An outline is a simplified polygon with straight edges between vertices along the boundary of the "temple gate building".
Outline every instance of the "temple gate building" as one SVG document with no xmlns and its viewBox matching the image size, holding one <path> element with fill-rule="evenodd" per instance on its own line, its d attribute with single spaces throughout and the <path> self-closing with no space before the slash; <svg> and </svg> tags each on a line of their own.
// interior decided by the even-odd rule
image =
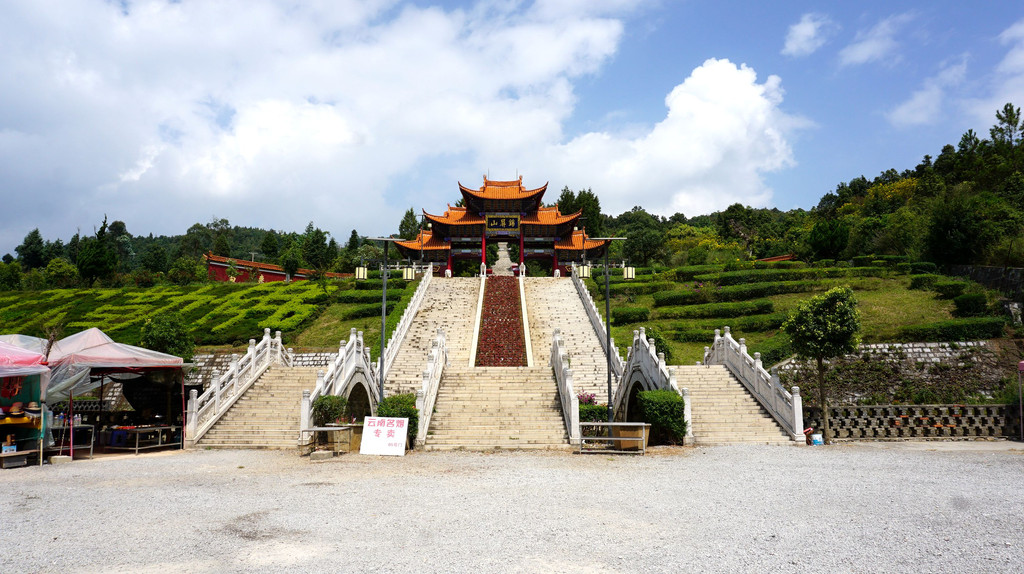
<svg viewBox="0 0 1024 574">
<path fill-rule="evenodd" d="M 524 188 L 521 175 L 517 180 L 505 181 L 490 180 L 485 175 L 483 185 L 478 189 L 470 189 L 459 183 L 463 206 L 455 207 L 449 206 L 443 215 L 434 215 L 423 211 L 424 217 L 430 224 L 430 230 L 421 230 L 414 240 L 394 242 L 403 257 L 432 262 L 444 262 L 450 270 L 455 259 L 477 259 L 486 264 L 487 242 L 518 242 L 519 264 L 528 259 L 550 260 L 553 270 L 570 263 L 596 259 L 604 255 L 610 241 L 589 239 L 579 224 L 582 211 L 571 214 L 562 214 L 556 206 L 546 207 L 541 203 L 548 184 L 535 189 Z"/>
</svg>

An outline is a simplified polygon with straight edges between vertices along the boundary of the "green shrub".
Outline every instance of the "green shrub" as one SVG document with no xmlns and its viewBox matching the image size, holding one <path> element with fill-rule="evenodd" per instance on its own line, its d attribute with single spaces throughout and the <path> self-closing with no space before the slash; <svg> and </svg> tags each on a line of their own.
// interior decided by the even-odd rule
<svg viewBox="0 0 1024 574">
<path fill-rule="evenodd" d="M 631 323 L 643 322 L 648 320 L 650 315 L 650 310 L 645 307 L 622 307 L 612 309 L 612 318 L 615 325 L 623 325 Z"/>
<path fill-rule="evenodd" d="M 679 444 L 683 442 L 687 429 L 684 409 L 685 405 L 682 397 L 674 391 L 670 390 L 640 391 L 637 399 L 639 411 L 644 422 L 651 424 L 651 441 L 655 443 L 664 443 Z"/>
<path fill-rule="evenodd" d="M 831 259 L 822 259 L 815 262 L 814 267 L 820 267 L 824 268 L 831 267 L 835 266 L 835 260 Z"/>
<path fill-rule="evenodd" d="M 312 421 L 315 426 L 324 426 L 328 424 L 345 422 L 348 415 L 348 402 L 346 398 L 342 396 L 332 395 L 325 395 L 317 398 L 312 405 Z"/>
<path fill-rule="evenodd" d="M 987 299 L 985 293 L 965 293 L 954 298 L 955 309 L 954 314 L 957 317 L 973 317 L 982 316 L 987 313 Z"/>
<path fill-rule="evenodd" d="M 908 274 L 912 272 L 912 263 L 903 262 L 896 265 L 896 269 L 897 273 L 902 274 Z"/>
<path fill-rule="evenodd" d="M 729 318 L 756 314 L 771 313 L 774 309 L 774 303 L 769 300 L 756 300 L 725 303 L 713 303 L 698 305 L 660 308 L 655 316 L 660 319 L 703 318 Z"/>
<path fill-rule="evenodd" d="M 416 394 L 408 393 L 409 394 L 392 395 L 381 400 L 378 406 L 376 417 L 408 418 L 408 436 L 412 444 L 417 436 L 418 426 L 418 410 L 416 407 Z"/>
<path fill-rule="evenodd" d="M 899 340 L 910 342 L 935 342 L 981 340 L 997 338 L 1003 336 L 1005 320 L 999 317 L 978 317 L 957 319 L 922 325 L 903 327 L 898 336 Z"/>
<path fill-rule="evenodd" d="M 867 256 L 856 256 L 852 258 L 852 263 L 853 267 L 863 267 L 870 266 L 877 258 L 868 254 Z"/>
<path fill-rule="evenodd" d="M 142 327 L 140 345 L 148 349 L 180 357 L 187 362 L 192 360 L 195 347 L 195 339 L 190 335 L 189 329 L 181 315 L 175 312 L 159 314 L 152 318 L 147 318 Z"/>
<path fill-rule="evenodd" d="M 666 364 L 672 364 L 672 352 L 667 340 L 659 329 L 651 328 L 646 328 L 646 335 L 648 339 L 653 339 L 658 353 L 664 353 Z"/>
<path fill-rule="evenodd" d="M 606 422 L 608 418 L 608 405 L 588 404 L 579 404 L 579 420 L 581 423 L 586 422 Z"/>
<path fill-rule="evenodd" d="M 953 280 L 947 280 L 945 281 L 937 281 L 933 284 L 933 288 L 938 294 L 940 298 L 947 299 L 953 299 L 963 294 L 969 285 L 969 283 L 965 281 Z"/>
<path fill-rule="evenodd" d="M 933 274 L 937 273 L 938 269 L 935 263 L 929 262 L 912 262 L 911 265 L 911 272 L 915 274 Z"/>
<path fill-rule="evenodd" d="M 923 290 L 927 290 L 932 288 L 936 282 L 944 278 L 942 275 L 932 274 L 919 274 L 915 275 L 911 275 L 910 289 Z"/>
</svg>

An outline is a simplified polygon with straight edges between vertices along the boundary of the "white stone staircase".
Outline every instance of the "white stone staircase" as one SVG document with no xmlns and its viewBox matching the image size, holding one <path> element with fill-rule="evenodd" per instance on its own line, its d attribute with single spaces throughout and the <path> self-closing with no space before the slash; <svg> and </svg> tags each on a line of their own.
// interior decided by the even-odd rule
<svg viewBox="0 0 1024 574">
<path fill-rule="evenodd" d="M 386 395 L 414 393 L 422 386 L 422 373 L 426 365 L 431 342 L 436 336 L 437 328 L 443 329 L 446 335 L 450 364 L 462 366 L 468 365 L 480 283 L 480 278 L 447 278 L 436 275 L 431 281 L 420 308 L 399 348 L 391 368 L 386 375 Z"/>
<path fill-rule="evenodd" d="M 303 390 L 311 390 L 315 387 L 318 368 L 271 366 L 197 443 L 198 448 L 280 449 L 294 449 L 299 435 L 299 410 Z"/>
<path fill-rule="evenodd" d="M 732 374 L 722 365 L 705 366 L 674 366 L 678 387 L 688 388 L 690 393 L 692 427 L 695 446 L 705 446 L 736 444 L 756 444 L 795 445 L 789 436 Z"/>
<path fill-rule="evenodd" d="M 550 367 L 483 367 L 473 368 L 462 366 L 446 369 L 438 394 L 435 410 L 425 442 L 426 450 L 449 450 L 456 449 L 483 450 L 496 448 L 509 449 L 569 449 L 568 439 L 557 396 L 557 389 Z"/>
<path fill-rule="evenodd" d="M 588 317 L 571 279 L 546 277 L 526 277 L 525 290 L 535 366 L 547 365 L 550 352 L 554 329 L 560 329 L 565 348 L 569 355 L 574 387 L 577 393 L 595 393 L 598 403 L 607 403 L 607 359 L 600 341 Z M 613 386 L 618 382 L 613 379 Z"/>
</svg>

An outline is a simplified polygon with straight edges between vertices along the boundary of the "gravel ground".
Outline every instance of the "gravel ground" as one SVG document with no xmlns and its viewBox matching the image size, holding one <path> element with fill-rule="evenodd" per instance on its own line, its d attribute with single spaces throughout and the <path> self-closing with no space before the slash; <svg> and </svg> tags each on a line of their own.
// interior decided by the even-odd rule
<svg viewBox="0 0 1024 574">
<path fill-rule="evenodd" d="M 78 461 L 66 465 L 0 470 L 0 521 L 5 549 L 0 555 L 0 572 L 661 572 L 696 571 L 719 572 L 1020 572 L 1024 563 L 1022 542 L 1024 448 L 1014 443 L 846 444 L 827 448 L 737 447 L 659 449 L 645 457 L 544 453 L 413 453 L 403 458 L 345 456 L 317 464 L 290 453 L 267 451 L 192 451 Z"/>
</svg>

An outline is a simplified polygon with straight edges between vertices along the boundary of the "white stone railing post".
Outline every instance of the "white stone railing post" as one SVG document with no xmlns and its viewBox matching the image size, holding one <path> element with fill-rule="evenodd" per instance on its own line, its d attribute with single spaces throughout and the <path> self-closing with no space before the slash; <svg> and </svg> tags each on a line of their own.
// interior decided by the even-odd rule
<svg viewBox="0 0 1024 574">
<path fill-rule="evenodd" d="M 686 432 L 684 444 L 692 444 L 693 440 L 692 419 L 692 408 L 689 389 L 683 387 L 680 391 L 684 401 L 684 419 L 686 423 Z"/>
<path fill-rule="evenodd" d="M 221 384 L 219 371 L 216 369 L 212 369 L 212 384 L 214 387 L 214 412 L 219 414 L 221 403 Z"/>
<path fill-rule="evenodd" d="M 239 356 L 236 354 L 231 354 L 230 372 L 238 373 L 240 369 L 239 366 Z M 234 396 L 238 391 L 238 382 L 240 377 L 236 376 L 231 377 L 231 395 Z"/>
<path fill-rule="evenodd" d="M 303 390 L 300 408 L 300 433 L 298 441 L 299 446 L 303 446 L 306 444 L 305 435 L 306 435 L 305 430 L 311 428 L 310 420 L 311 412 L 311 407 L 310 390 Z"/>
<path fill-rule="evenodd" d="M 189 399 L 187 405 L 186 429 L 185 433 L 186 439 L 186 448 L 194 447 L 197 421 L 197 404 L 198 392 L 196 389 L 192 389 L 189 394 Z"/>
<path fill-rule="evenodd" d="M 798 386 L 794 386 L 791 391 L 792 397 L 792 404 L 795 432 L 794 434 L 798 434 L 806 440 L 806 436 L 804 434 L 804 427 L 802 407 L 802 398 L 800 394 L 800 389 Z M 795 436 L 794 438 L 800 439 Z"/>
</svg>

